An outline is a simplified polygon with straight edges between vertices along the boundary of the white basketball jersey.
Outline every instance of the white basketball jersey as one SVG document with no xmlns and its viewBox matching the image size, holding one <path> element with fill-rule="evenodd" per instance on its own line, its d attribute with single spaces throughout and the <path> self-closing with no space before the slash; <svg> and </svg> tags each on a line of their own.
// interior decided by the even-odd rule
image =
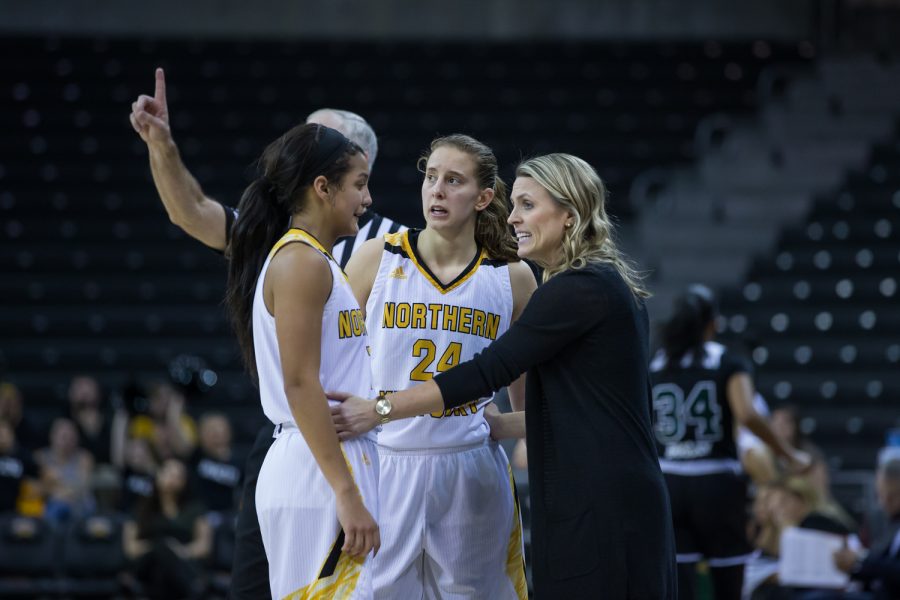
<svg viewBox="0 0 900 600">
<path fill-rule="evenodd" d="M 444 286 L 428 269 L 417 254 L 415 242 L 419 232 L 409 230 L 384 236 L 385 246 L 378 272 L 366 306 L 366 320 L 372 346 L 372 383 L 375 390 L 388 392 L 406 389 L 473 357 L 509 328 L 514 308 L 508 266 L 504 261 L 491 261 L 483 250 L 456 280 Z M 486 399 L 473 398 L 471 402 L 452 410 L 389 423 L 382 427 L 378 435 L 378 444 L 399 449 L 445 448 L 466 445 L 485 440 L 490 434 L 481 409 Z"/>
<path fill-rule="evenodd" d="M 261 400 L 265 415 L 273 424 L 294 423 L 285 392 L 274 319 L 264 304 L 263 287 L 269 263 L 280 248 L 289 243 L 304 243 L 319 251 L 330 266 L 332 274 L 332 289 L 325 306 L 322 320 L 321 351 L 319 378 L 324 391 L 343 391 L 367 398 L 372 396 L 371 373 L 366 330 L 361 311 L 344 272 L 336 262 L 314 237 L 300 229 L 291 229 L 275 244 L 263 266 L 257 283 L 253 306 L 253 337 Z"/>
</svg>

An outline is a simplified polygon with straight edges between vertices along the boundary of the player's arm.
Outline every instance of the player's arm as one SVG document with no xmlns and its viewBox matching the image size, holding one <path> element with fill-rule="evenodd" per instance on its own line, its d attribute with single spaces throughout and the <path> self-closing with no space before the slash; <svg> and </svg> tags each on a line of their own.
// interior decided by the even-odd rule
<svg viewBox="0 0 900 600">
<path fill-rule="evenodd" d="M 199 184 L 183 163 L 171 133 L 167 105 L 164 72 L 159 67 L 156 71 L 156 83 L 154 97 L 142 95 L 132 104 L 131 122 L 133 127 L 148 147 L 152 177 L 167 214 L 172 222 L 194 238 L 215 249 L 224 250 L 227 243 L 227 228 L 226 208 L 204 194 Z"/>
<path fill-rule="evenodd" d="M 524 261 L 509 263 L 509 270 L 513 301 L 512 323 L 518 319 L 537 287 L 536 281 L 533 272 Z M 512 411 L 525 411 L 525 384 L 526 376 L 524 374 L 508 386 L 508 390 Z M 522 436 L 508 436 L 511 437 L 524 437 L 524 412 L 521 416 Z"/>
<path fill-rule="evenodd" d="M 284 389 L 292 415 L 324 476 L 335 493 L 338 509 L 338 517 L 345 533 L 344 551 L 352 555 L 363 556 L 380 545 L 377 526 L 366 509 L 346 462 L 331 420 L 330 411 L 319 378 L 322 325 L 324 307 L 331 291 L 332 273 L 319 253 L 303 244 L 291 244 L 284 248 L 272 259 L 264 284 L 265 306 L 274 316 L 284 382 Z"/>
<path fill-rule="evenodd" d="M 753 383 L 749 374 L 745 372 L 737 372 L 730 376 L 727 382 L 727 396 L 729 404 L 736 421 L 755 435 L 767 445 L 777 455 L 791 462 L 795 468 L 803 469 L 809 466 L 811 459 L 807 453 L 791 448 L 785 444 L 776 436 L 768 422 L 753 406 L 753 398 L 755 394 Z"/>
<path fill-rule="evenodd" d="M 490 427 L 491 437 L 496 440 L 515 438 L 524 438 L 526 434 L 525 425 L 525 410 L 506 413 L 501 413 L 496 409 L 491 409 L 492 404 L 485 408 L 484 417 Z"/>
<path fill-rule="evenodd" d="M 524 373 L 507 387 L 512 412 L 503 414 L 485 412 L 485 417 L 491 429 L 491 434 L 494 439 L 521 438 L 525 437 L 525 386 L 526 376 Z M 537 286 L 533 273 L 524 261 L 509 263 L 509 271 L 513 300 L 512 322 L 516 321 L 527 304 Z"/>
<path fill-rule="evenodd" d="M 197 517 L 194 522 L 192 541 L 183 545 L 184 556 L 189 559 L 200 560 L 208 558 L 212 550 L 213 536 L 213 530 L 208 520 L 204 517 Z"/>
<path fill-rule="evenodd" d="M 497 440 L 501 440 L 509 438 L 525 438 L 525 375 L 523 374 L 506 388 L 509 393 L 509 402 L 512 412 L 505 413 L 485 411 L 484 417 L 491 429 L 491 437 Z M 509 264 L 509 283 L 512 288 L 513 304 L 512 321 L 516 322 L 537 287 L 537 283 L 534 278 L 534 274 L 525 262 L 521 261 Z"/>
<path fill-rule="evenodd" d="M 137 524 L 133 521 L 126 521 L 123 526 L 123 550 L 125 555 L 130 559 L 136 559 L 148 553 L 152 548 L 151 543 L 145 540 L 140 539 Z"/>
<path fill-rule="evenodd" d="M 355 296 L 364 316 L 367 302 L 375 281 L 384 249 L 384 239 L 379 236 L 363 243 L 351 257 L 345 269 Z"/>
</svg>

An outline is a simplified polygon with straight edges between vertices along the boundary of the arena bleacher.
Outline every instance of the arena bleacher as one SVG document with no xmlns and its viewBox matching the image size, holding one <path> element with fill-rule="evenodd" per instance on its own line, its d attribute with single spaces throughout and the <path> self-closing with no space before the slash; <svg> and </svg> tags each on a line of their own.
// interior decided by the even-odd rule
<svg viewBox="0 0 900 600">
<path fill-rule="evenodd" d="M 165 67 L 173 132 L 186 164 L 210 196 L 235 206 L 263 147 L 318 107 L 345 108 L 367 117 L 379 136 L 380 149 L 370 184 L 377 212 L 410 226 L 421 225 L 417 158 L 435 135 L 467 132 L 495 148 L 508 182 L 520 158 L 559 150 L 579 155 L 595 166 L 611 192 L 611 210 L 626 228 L 639 219 L 642 207 L 627 200 L 634 181 L 651 169 L 688 167 L 698 159 L 697 128 L 713 112 L 739 119 L 755 116 L 761 105 L 759 79 L 764 72 L 796 73 L 814 67 L 819 54 L 814 44 L 762 40 L 651 42 L 325 42 L 8 36 L 0 39 L 0 51 L 15 58 L 0 73 L 0 378 L 20 388 L 30 417 L 44 429 L 62 409 L 70 379 L 85 372 L 98 378 L 109 397 L 121 396 L 129 382 L 165 377 L 172 360 L 181 355 L 200 356 L 217 377 L 210 389 L 189 399 L 188 411 L 195 416 L 214 408 L 230 417 L 236 453 L 245 454 L 264 419 L 223 310 L 225 258 L 192 240 L 168 221 L 151 180 L 145 147 L 127 122 L 131 102 L 141 93 L 152 93 L 154 67 Z M 898 425 L 896 402 L 900 394 L 900 313 L 897 309 L 900 266 L 900 132 L 872 146 L 866 166 L 846 175 L 840 188 L 819 194 L 802 224 L 781 229 L 776 246 L 756 256 L 740 285 L 721 288 L 722 339 L 745 350 L 755 363 L 758 390 L 774 405 L 789 402 L 801 408 L 803 431 L 825 450 L 833 469 L 871 469 L 887 429 Z M 59 597 L 114 595 L 121 588 L 113 575 L 123 561 L 116 549 L 87 559 L 85 547 L 97 552 L 108 535 L 81 522 L 56 531 L 41 520 L 20 521 L 0 519 L 0 595 Z M 208 595 L 225 594 L 234 531 L 226 524 L 216 531 Z M 114 519 L 106 524 L 118 536 L 122 525 Z M 16 538 L 31 553 L 19 554 Z"/>
</svg>

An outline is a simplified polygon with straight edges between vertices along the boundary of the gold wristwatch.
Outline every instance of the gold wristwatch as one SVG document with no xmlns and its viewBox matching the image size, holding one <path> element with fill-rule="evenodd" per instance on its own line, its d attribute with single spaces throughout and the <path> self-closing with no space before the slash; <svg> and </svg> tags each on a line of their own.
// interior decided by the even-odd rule
<svg viewBox="0 0 900 600">
<path fill-rule="evenodd" d="M 392 405 L 389 399 L 387 399 L 383 393 L 379 393 L 376 399 L 375 410 L 380 419 L 380 424 L 383 425 L 389 422 L 392 408 Z"/>
</svg>

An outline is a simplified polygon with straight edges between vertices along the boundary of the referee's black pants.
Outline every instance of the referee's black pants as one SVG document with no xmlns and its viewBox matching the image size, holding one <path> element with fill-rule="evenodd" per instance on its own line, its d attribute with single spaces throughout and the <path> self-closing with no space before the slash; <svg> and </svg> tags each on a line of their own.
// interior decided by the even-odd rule
<svg viewBox="0 0 900 600">
<path fill-rule="evenodd" d="M 262 540 L 255 501 L 256 486 L 261 468 L 266 455 L 273 442 L 273 425 L 267 422 L 258 433 L 245 465 L 245 480 L 237 519 L 235 544 L 231 583 L 229 596 L 231 600 L 267 600 L 271 598 L 271 592 L 269 584 L 269 568 Z"/>
</svg>

